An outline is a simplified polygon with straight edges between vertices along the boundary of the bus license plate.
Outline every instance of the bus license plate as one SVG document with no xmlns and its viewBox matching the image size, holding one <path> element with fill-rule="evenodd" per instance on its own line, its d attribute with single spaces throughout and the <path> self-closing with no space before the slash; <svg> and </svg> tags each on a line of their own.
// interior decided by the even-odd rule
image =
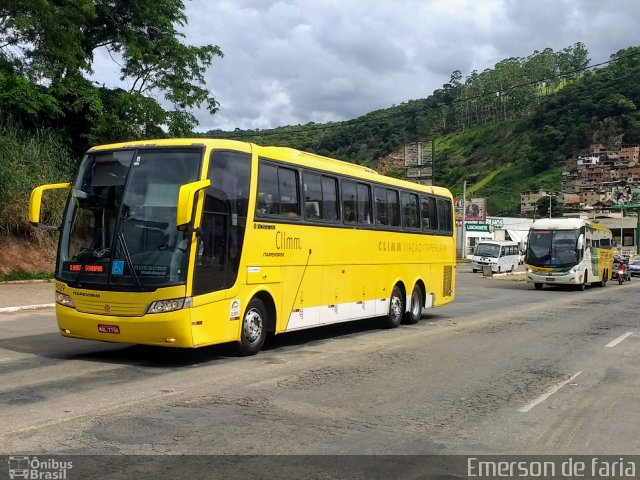
<svg viewBox="0 0 640 480">
<path fill-rule="evenodd" d="M 549 282 L 553 282 L 556 280 L 553 278 L 546 278 L 546 281 Z"/>
<path fill-rule="evenodd" d="M 115 334 L 120 334 L 120 331 L 119 326 L 115 325 L 108 325 L 98 324 L 98 331 L 102 333 Z"/>
</svg>

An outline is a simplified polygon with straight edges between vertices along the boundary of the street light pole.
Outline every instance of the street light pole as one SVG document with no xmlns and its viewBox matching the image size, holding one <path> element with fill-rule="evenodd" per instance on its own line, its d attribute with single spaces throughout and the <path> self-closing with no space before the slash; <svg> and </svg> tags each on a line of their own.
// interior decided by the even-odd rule
<svg viewBox="0 0 640 480">
<path fill-rule="evenodd" d="M 552 218 L 552 209 L 551 194 L 549 194 L 549 218 Z"/>
<path fill-rule="evenodd" d="M 466 213 L 466 179 L 463 183 L 463 191 L 462 214 L 462 228 L 461 251 L 461 255 L 462 259 L 466 259 L 466 225 L 465 221 Z"/>
<path fill-rule="evenodd" d="M 620 242 L 620 253 L 622 256 L 623 250 L 623 243 L 624 239 L 623 235 L 624 221 L 624 208 L 621 208 L 621 222 L 620 235 L 621 235 Z"/>
</svg>

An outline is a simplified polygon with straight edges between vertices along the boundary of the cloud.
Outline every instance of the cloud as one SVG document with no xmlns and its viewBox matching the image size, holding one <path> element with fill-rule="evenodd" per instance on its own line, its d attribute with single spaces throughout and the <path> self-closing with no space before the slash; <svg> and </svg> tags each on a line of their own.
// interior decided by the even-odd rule
<svg viewBox="0 0 640 480">
<path fill-rule="evenodd" d="M 225 56 L 216 59 L 206 75 L 207 85 L 221 105 L 218 114 L 211 116 L 203 110 L 195 111 L 202 131 L 217 128 L 229 130 L 236 128 L 251 129 L 349 119 L 411 99 L 424 98 L 449 80 L 451 72 L 458 69 L 465 75 L 491 67 L 504 58 L 525 56 L 548 47 L 559 50 L 580 41 L 586 45 L 594 62 L 605 60 L 619 49 L 634 45 L 636 27 L 640 22 L 640 5 L 634 0 L 618 0 L 615 6 L 599 0 L 539 0 L 532 2 L 521 0 L 379 0 L 225 0 L 219 1 L 193 0 L 186 3 L 189 22 L 184 31 L 189 44 L 199 45 L 208 43 L 220 46 Z"/>
</svg>

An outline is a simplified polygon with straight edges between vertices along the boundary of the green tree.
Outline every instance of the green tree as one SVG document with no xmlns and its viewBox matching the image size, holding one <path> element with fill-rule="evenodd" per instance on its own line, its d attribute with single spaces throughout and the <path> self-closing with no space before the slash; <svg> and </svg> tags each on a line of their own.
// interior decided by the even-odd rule
<svg viewBox="0 0 640 480">
<path fill-rule="evenodd" d="M 75 83 L 78 76 L 90 73 L 95 52 L 99 48 L 106 48 L 112 56 L 121 60 L 121 79 L 131 81 L 130 94 L 162 94 L 179 114 L 163 119 L 167 121 L 179 116 L 182 122 L 194 126 L 194 120 L 183 113 L 188 109 L 205 104 L 210 113 L 215 113 L 218 104 L 206 88 L 204 74 L 216 56 L 222 57 L 219 47 L 213 45 L 193 46 L 183 43 L 184 36 L 178 29 L 187 23 L 183 0 L 131 0 L 127 1 L 99 0 L 72 0 L 58 1 L 36 0 L 13 0 L 0 5 L 0 61 L 14 66 L 18 72 L 41 83 L 51 83 L 55 89 L 61 84 Z"/>
<path fill-rule="evenodd" d="M 560 202 L 556 196 L 541 197 L 536 203 L 536 207 L 535 209 L 537 218 L 549 217 L 549 209 L 551 204 L 551 217 L 562 217 L 564 210 L 564 205 Z"/>
</svg>

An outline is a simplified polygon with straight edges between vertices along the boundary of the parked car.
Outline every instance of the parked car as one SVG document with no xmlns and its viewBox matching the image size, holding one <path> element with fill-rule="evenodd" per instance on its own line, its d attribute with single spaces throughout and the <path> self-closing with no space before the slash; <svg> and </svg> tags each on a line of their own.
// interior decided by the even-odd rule
<svg viewBox="0 0 640 480">
<path fill-rule="evenodd" d="M 637 259 L 630 260 L 629 263 L 629 267 L 630 275 L 634 276 L 636 275 L 640 275 L 640 258 L 635 258 Z"/>
</svg>

